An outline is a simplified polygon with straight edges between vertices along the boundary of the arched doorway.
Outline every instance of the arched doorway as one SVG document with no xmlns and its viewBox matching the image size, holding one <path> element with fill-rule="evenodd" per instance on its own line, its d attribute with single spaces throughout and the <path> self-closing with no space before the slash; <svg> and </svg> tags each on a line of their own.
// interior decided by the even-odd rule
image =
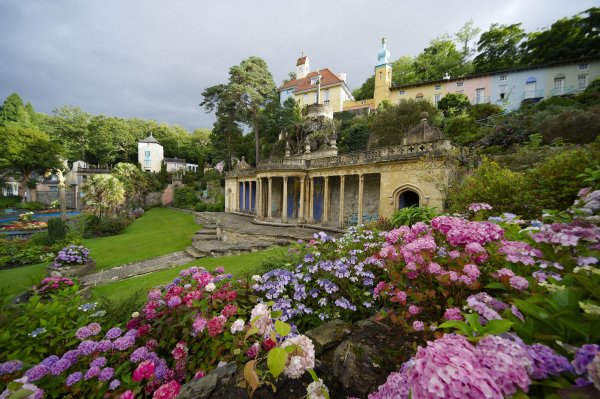
<svg viewBox="0 0 600 399">
<path fill-rule="evenodd" d="M 420 198 L 419 199 L 419 194 L 414 191 L 410 190 L 407 190 L 400 193 L 398 200 L 399 209 L 405 208 L 409 207 L 414 206 L 418 207 Z"/>
</svg>

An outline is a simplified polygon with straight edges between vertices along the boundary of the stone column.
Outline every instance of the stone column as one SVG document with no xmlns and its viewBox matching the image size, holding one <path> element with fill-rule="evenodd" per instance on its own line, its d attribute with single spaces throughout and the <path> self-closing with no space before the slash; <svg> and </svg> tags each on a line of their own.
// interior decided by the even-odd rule
<svg viewBox="0 0 600 399">
<path fill-rule="evenodd" d="M 308 213 L 308 223 L 314 223 L 314 177 L 310 177 L 309 180 L 309 188 Z"/>
<path fill-rule="evenodd" d="M 364 175 L 360 173 L 359 178 L 358 199 L 358 215 L 357 224 L 359 225 L 363 223 L 363 203 L 364 181 Z"/>
<path fill-rule="evenodd" d="M 272 221 L 272 177 L 268 177 L 268 192 L 267 205 L 268 207 L 267 212 L 267 216 L 269 221 Z"/>
<path fill-rule="evenodd" d="M 248 209 L 250 212 L 251 214 L 252 210 L 252 192 L 253 194 L 252 185 L 252 181 L 248 181 L 249 193 L 248 200 L 249 204 L 248 205 Z"/>
<path fill-rule="evenodd" d="M 262 179 L 257 177 L 257 181 L 256 208 L 257 219 L 262 219 L 263 214 L 262 199 Z"/>
<path fill-rule="evenodd" d="M 245 191 L 246 190 L 245 185 L 245 181 L 241 182 L 241 189 L 240 193 L 241 197 L 241 207 L 240 211 L 243 212 L 244 212 L 246 208 Z"/>
<path fill-rule="evenodd" d="M 329 177 L 325 175 L 324 180 L 324 192 L 322 221 L 321 224 L 327 224 L 329 219 L 329 186 L 328 188 L 329 182 Z"/>
<path fill-rule="evenodd" d="M 300 201 L 298 215 L 298 222 L 301 223 L 304 221 L 304 215 L 305 209 L 304 211 L 305 203 L 305 177 L 300 177 Z"/>
<path fill-rule="evenodd" d="M 283 192 L 282 205 L 282 222 L 287 224 L 288 220 L 288 200 L 287 196 L 288 196 L 287 190 L 288 186 L 288 177 L 284 175 L 283 180 L 283 187 L 282 194 Z"/>
<path fill-rule="evenodd" d="M 60 182 L 58 186 L 59 191 L 60 203 L 60 218 L 61 220 L 66 221 L 67 217 L 66 216 L 66 186 L 64 182 Z"/>
<path fill-rule="evenodd" d="M 339 225 L 340 229 L 345 227 L 344 216 L 344 200 L 345 180 L 345 176 L 340 176 L 340 190 L 339 211 Z"/>
</svg>

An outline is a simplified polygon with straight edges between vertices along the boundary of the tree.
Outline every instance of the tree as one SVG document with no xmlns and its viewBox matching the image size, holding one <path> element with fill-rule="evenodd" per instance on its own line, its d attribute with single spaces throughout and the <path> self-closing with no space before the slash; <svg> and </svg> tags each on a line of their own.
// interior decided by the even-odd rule
<svg viewBox="0 0 600 399">
<path fill-rule="evenodd" d="M 113 175 L 107 174 L 99 174 L 91 176 L 87 179 L 82 189 L 86 205 L 97 217 L 101 218 L 115 212 L 117 208 L 123 204 L 125 200 L 125 189 L 123 183 Z"/>
<path fill-rule="evenodd" d="M 16 93 L 11 93 L 5 100 L 3 104 L 0 108 L 0 125 L 10 122 L 21 122 L 23 117 L 23 111 L 25 111 L 25 107 L 22 98 Z"/>
<path fill-rule="evenodd" d="M 354 89 L 352 93 L 355 100 L 359 101 L 373 98 L 374 96 L 375 81 L 375 77 L 376 76 L 372 75 L 362 84 L 360 88 Z"/>
<path fill-rule="evenodd" d="M 594 57 L 600 55 L 600 8 L 595 7 L 569 18 L 562 18 L 555 22 L 547 29 L 537 32 L 530 33 L 527 39 L 522 45 L 524 64 L 540 64 L 564 60 L 572 60 L 584 57 Z"/>
<path fill-rule="evenodd" d="M 92 116 L 77 107 L 63 106 L 52 111 L 54 115 L 48 118 L 46 122 L 50 129 L 50 134 L 62 144 L 66 151 L 66 155 L 69 159 L 78 160 L 82 160 L 86 159 L 85 155 L 89 147 L 89 141 L 90 135 L 89 126 Z"/>
<path fill-rule="evenodd" d="M 458 51 L 453 41 L 447 36 L 442 36 L 431 40 L 429 46 L 423 50 L 423 52 L 416 57 L 414 64 L 415 71 L 420 81 L 441 80 L 447 72 L 451 76 L 462 76 L 470 72 L 470 64 L 463 63 L 463 57 L 462 52 Z"/>
<path fill-rule="evenodd" d="M 59 156 L 61 155 L 62 149 L 58 144 L 50 140 L 46 134 L 38 129 L 31 127 L 24 127 L 15 122 L 12 122 L 0 127 L 0 148 L 4 149 L 0 153 L 0 171 L 9 174 L 13 174 L 19 177 L 21 184 L 21 188 L 24 188 L 34 172 L 42 174 L 47 170 L 60 166 Z"/>
<path fill-rule="evenodd" d="M 471 105 L 469 98 L 465 95 L 461 93 L 447 93 L 438 103 L 438 108 L 443 112 L 445 116 L 449 117 L 457 115 L 462 113 L 466 111 Z"/>
<path fill-rule="evenodd" d="M 132 208 L 141 206 L 144 204 L 145 196 L 149 190 L 149 184 L 146 174 L 135 165 L 130 163 L 117 163 L 111 173 L 122 182 L 125 190 L 125 202 L 128 207 Z"/>
<path fill-rule="evenodd" d="M 461 50 L 463 59 L 463 63 L 467 62 L 475 51 L 475 49 L 471 47 L 471 42 L 480 33 L 480 28 L 475 26 L 472 20 L 468 20 L 463 26 L 455 35 L 456 41 L 462 46 Z"/>
<path fill-rule="evenodd" d="M 414 64 L 415 62 L 415 58 L 410 56 L 402 56 L 392 63 L 392 84 L 396 86 L 409 84 L 418 82 L 419 78 L 415 70 Z"/>
<path fill-rule="evenodd" d="M 520 44 L 526 36 L 525 31 L 521 28 L 521 24 L 503 25 L 493 23 L 487 32 L 482 33 L 477 44 L 478 55 L 474 58 L 473 63 L 476 72 L 484 72 L 512 68 L 518 66 L 521 62 L 521 55 Z"/>
</svg>

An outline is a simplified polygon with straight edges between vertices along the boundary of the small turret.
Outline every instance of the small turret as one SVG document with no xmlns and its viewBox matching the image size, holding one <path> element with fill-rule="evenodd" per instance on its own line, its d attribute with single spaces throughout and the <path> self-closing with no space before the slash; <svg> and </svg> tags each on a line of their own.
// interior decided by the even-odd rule
<svg viewBox="0 0 600 399">
<path fill-rule="evenodd" d="M 302 56 L 297 60 L 296 71 L 296 78 L 299 79 L 306 77 L 307 75 L 310 71 L 309 61 L 309 57 L 304 55 L 304 52 L 302 52 Z"/>
</svg>

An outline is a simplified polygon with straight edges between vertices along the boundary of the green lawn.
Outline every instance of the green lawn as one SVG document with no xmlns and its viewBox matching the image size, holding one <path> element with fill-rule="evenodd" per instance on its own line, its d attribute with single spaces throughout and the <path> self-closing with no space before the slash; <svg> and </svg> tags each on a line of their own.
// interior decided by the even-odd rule
<svg viewBox="0 0 600 399">
<path fill-rule="evenodd" d="M 44 263 L 14 268 L 0 271 L 0 295 L 13 297 L 29 289 L 33 285 L 38 284 L 46 274 L 46 267 L 49 263 Z"/>
<path fill-rule="evenodd" d="M 142 290 L 146 291 L 156 286 L 166 284 L 179 275 L 179 271 L 194 266 L 201 266 L 211 270 L 219 266 L 223 266 L 226 272 L 233 274 L 234 277 L 238 277 L 245 272 L 252 273 L 263 261 L 268 256 L 279 254 L 288 249 L 282 248 L 274 248 L 268 250 L 257 252 L 218 258 L 206 258 L 200 259 L 185 265 L 156 272 L 151 274 L 125 280 L 93 288 L 92 294 L 94 297 L 103 296 L 117 302 L 123 301 L 138 290 Z"/>
<path fill-rule="evenodd" d="M 151 258 L 182 250 L 191 244 L 192 235 L 201 227 L 194 222 L 193 215 L 166 208 L 155 208 L 146 212 L 144 216 L 134 221 L 123 234 L 114 236 L 88 239 L 84 240 L 83 245 L 90 249 L 90 256 L 96 260 L 98 269 L 109 268 L 132 262 Z"/>
</svg>

